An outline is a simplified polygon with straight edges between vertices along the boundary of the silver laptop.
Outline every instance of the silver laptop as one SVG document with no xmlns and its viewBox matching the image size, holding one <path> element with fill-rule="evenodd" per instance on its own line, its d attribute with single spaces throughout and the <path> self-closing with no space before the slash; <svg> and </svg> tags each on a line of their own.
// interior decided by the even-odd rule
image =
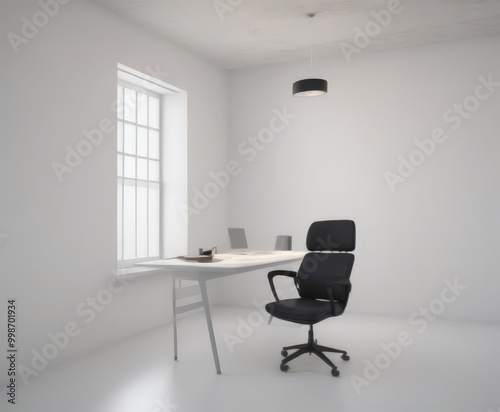
<svg viewBox="0 0 500 412">
<path fill-rule="evenodd" d="M 245 231 L 243 228 L 228 228 L 229 237 L 230 241 L 230 247 L 233 253 L 236 253 L 244 255 L 269 255 L 273 252 L 265 251 L 257 251 L 249 250 L 248 247 Z"/>
</svg>

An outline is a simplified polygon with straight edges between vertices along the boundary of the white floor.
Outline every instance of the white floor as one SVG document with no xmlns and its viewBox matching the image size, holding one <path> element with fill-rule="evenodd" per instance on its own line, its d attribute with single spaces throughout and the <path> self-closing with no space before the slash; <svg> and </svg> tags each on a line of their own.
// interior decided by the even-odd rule
<svg viewBox="0 0 500 412">
<path fill-rule="evenodd" d="M 352 359 L 346 363 L 337 355 L 328 355 L 342 372 L 339 378 L 331 376 L 329 368 L 318 357 L 305 355 L 291 362 L 291 369 L 286 374 L 279 370 L 281 347 L 307 341 L 307 326 L 298 326 L 275 320 L 268 326 L 262 314 L 249 308 L 215 307 L 213 315 L 223 375 L 216 375 L 203 313 L 192 314 L 179 322 L 179 361 L 173 362 L 172 326 L 168 325 L 131 338 L 86 357 L 43 372 L 31 381 L 30 386 L 18 388 L 18 403 L 12 410 L 27 412 L 197 412 L 212 411 L 216 412 L 373 411 L 500 412 L 500 326 L 439 321 L 429 324 L 427 330 L 421 332 L 404 318 L 365 316 L 348 314 L 336 319 L 330 319 L 314 326 L 318 343 L 347 350 Z M 398 334 L 407 331 L 411 343 L 398 353 L 398 347 L 392 343 L 393 359 L 385 355 L 381 345 L 396 341 Z M 365 371 L 369 362 L 379 364 L 377 370 Z M 360 378 L 357 385 L 352 383 L 356 376 Z"/>
</svg>

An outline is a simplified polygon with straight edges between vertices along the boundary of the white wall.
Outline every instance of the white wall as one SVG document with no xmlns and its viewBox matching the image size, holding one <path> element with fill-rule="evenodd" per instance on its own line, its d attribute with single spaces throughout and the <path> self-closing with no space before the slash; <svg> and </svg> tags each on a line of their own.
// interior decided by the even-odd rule
<svg viewBox="0 0 500 412">
<path fill-rule="evenodd" d="M 82 354 L 95 348 L 171 321 L 170 280 L 159 276 L 135 280 L 119 293 L 115 293 L 111 302 L 88 323 L 90 315 L 82 316 L 76 312 L 78 306 L 106 289 L 116 263 L 116 136 L 114 130 L 71 172 L 64 175 L 60 183 L 51 167 L 53 161 L 65 163 L 66 145 L 74 148 L 84 139 L 82 131 L 97 128 L 102 119 L 116 119 L 111 105 L 116 98 L 116 70 L 119 63 L 154 76 L 186 91 L 188 98 L 189 192 L 206 182 L 210 170 L 222 167 L 227 162 L 227 72 L 127 23 L 112 14 L 86 2 L 73 1 L 66 5 L 26 44 L 20 44 L 18 54 L 14 53 L 7 36 L 10 31 L 20 34 L 24 17 L 30 19 L 42 9 L 35 0 L 18 2 L 2 2 L 0 12 L 2 32 L 0 46 L 1 63 L 0 138 L 0 233 L 9 234 L 0 244 L 0 314 L 6 322 L 5 308 L 8 296 L 18 300 L 18 326 L 19 364 L 29 365 L 33 356 L 31 350 L 41 351 L 50 341 L 47 334 L 63 331 L 67 322 L 76 322 L 81 331 L 51 364 Z M 189 228 L 189 250 L 226 241 L 227 213 L 227 192 L 222 192 L 201 214 L 192 217 Z M 5 342 L 6 328 L 1 328 L 0 339 Z M 159 73 L 149 73 L 148 67 Z"/>
<path fill-rule="evenodd" d="M 1 317 L 8 296 L 18 300 L 18 344 L 23 348 L 18 362 L 29 365 L 32 349 L 40 351 L 50 341 L 47 334 L 61 332 L 68 321 L 76 322 L 81 331 L 51 364 L 170 321 L 169 280 L 160 276 L 134 280 L 88 324 L 75 308 L 108 287 L 116 256 L 115 138 L 113 132 L 60 183 L 51 167 L 53 161 L 64 162 L 67 145 L 73 148 L 84 139 L 82 131 L 96 128 L 103 119 L 113 119 L 117 62 L 147 73 L 147 67 L 160 70 L 161 79 L 188 92 L 189 194 L 192 202 L 195 189 L 204 190 L 230 158 L 240 162 L 242 173 L 231 179 L 229 208 L 227 190 L 222 190 L 191 218 L 189 229 L 189 253 L 200 247 L 227 247 L 227 224 L 246 227 L 252 248 L 272 248 L 276 234 L 292 234 L 295 249 L 302 249 L 308 224 L 317 219 L 352 218 L 358 223 L 357 259 L 353 276 L 351 311 L 408 315 L 440 294 L 444 279 L 458 279 L 469 287 L 458 300 L 447 307 L 444 316 L 456 319 L 499 321 L 497 252 L 499 244 L 498 139 L 499 89 L 455 132 L 442 118 L 444 112 L 473 92 L 481 75 L 500 79 L 499 38 L 495 38 L 382 53 L 364 52 L 349 65 L 339 58 L 318 63 L 319 74 L 328 75 L 331 91 L 326 97 L 302 100 L 289 96 L 292 82 L 302 77 L 306 63 L 287 64 L 235 72 L 230 76 L 230 107 L 226 72 L 85 2 L 71 1 L 15 54 L 6 36 L 10 32 L 20 33 L 23 17 L 30 19 L 41 9 L 36 1 L 2 2 L 0 13 L 1 26 L 0 173 L 0 233 L 9 235 L 0 239 L 0 283 Z M 414 140 L 427 138 L 435 127 L 443 127 L 451 136 L 392 194 L 382 173 L 397 169 L 397 157 L 414 151 Z M 249 304 L 269 297 L 264 273 L 256 272 L 214 282 L 220 304 Z M 269 126 L 275 110 L 285 108 L 296 117 L 251 161 L 237 151 L 238 144 Z M 5 343 L 5 327 L 0 338 Z"/>
<path fill-rule="evenodd" d="M 244 171 L 231 182 L 229 207 L 231 225 L 245 227 L 252 248 L 273 248 L 276 234 L 293 234 L 294 249 L 304 249 L 307 227 L 314 220 L 348 218 L 356 221 L 358 234 L 350 311 L 408 316 L 440 295 L 445 279 L 469 286 L 456 301 L 446 306 L 443 318 L 488 321 L 500 321 L 498 249 L 500 245 L 500 152 L 499 125 L 500 89 L 497 85 L 493 94 L 455 130 L 456 123 L 443 120 L 443 114 L 476 90 L 479 75 L 500 82 L 500 37 L 375 53 L 366 50 L 349 64 L 341 57 L 315 63 L 316 73 L 329 79 L 330 92 L 325 96 L 311 99 L 291 97 L 291 84 L 308 73 L 308 62 L 289 64 L 232 72 L 230 78 L 230 157 L 240 162 Z M 265 274 L 260 272 L 218 283 L 220 303 L 252 305 L 252 301 L 270 298 Z M 384 176 L 385 171 L 397 172 L 399 155 L 407 158 L 417 147 L 413 141 L 428 139 L 435 128 L 442 128 L 448 136 L 403 183 L 397 184 L 393 193 Z M 296 116 L 253 160 L 247 161 L 252 155 L 241 153 L 248 145 L 237 150 L 241 143 L 268 126 L 274 110 L 284 108 Z"/>
</svg>

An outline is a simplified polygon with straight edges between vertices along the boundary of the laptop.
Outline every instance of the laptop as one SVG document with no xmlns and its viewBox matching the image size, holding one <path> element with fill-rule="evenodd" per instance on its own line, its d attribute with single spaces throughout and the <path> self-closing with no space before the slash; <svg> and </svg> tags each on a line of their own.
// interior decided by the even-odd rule
<svg viewBox="0 0 500 412">
<path fill-rule="evenodd" d="M 270 255 L 274 253 L 267 251 L 257 251 L 249 250 L 248 247 L 245 231 L 243 228 L 228 228 L 229 237 L 230 241 L 230 247 L 233 253 L 236 253 L 244 255 Z"/>
</svg>

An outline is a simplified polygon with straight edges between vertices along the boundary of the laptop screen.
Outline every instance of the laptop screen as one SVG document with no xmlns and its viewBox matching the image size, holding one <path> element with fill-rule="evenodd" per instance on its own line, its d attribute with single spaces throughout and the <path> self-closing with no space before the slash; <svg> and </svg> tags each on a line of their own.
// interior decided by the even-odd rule
<svg viewBox="0 0 500 412">
<path fill-rule="evenodd" d="M 242 228 L 228 228 L 228 230 L 230 241 L 230 245 L 231 249 L 247 249 L 248 247 L 245 232 L 246 231 Z"/>
</svg>

